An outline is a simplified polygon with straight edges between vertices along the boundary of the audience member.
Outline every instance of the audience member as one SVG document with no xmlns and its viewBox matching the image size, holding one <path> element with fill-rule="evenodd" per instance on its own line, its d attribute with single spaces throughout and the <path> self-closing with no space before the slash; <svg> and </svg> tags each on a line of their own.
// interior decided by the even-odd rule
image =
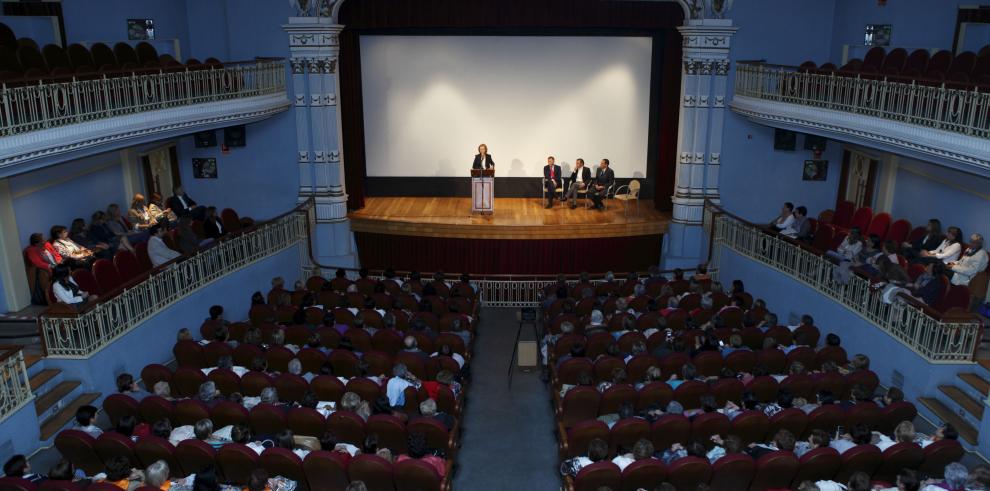
<svg viewBox="0 0 990 491">
<path fill-rule="evenodd" d="M 969 244 L 965 251 L 957 261 L 947 263 L 948 269 L 952 272 L 951 283 L 955 285 L 968 285 L 974 276 L 982 271 L 986 270 L 988 263 L 988 257 L 987 252 L 983 249 L 984 240 L 982 235 L 975 233 L 971 235 Z"/>
<path fill-rule="evenodd" d="M 165 243 L 163 238 L 167 232 L 166 228 L 160 225 L 155 225 L 149 228 L 149 232 L 151 236 L 148 242 L 148 255 L 154 267 L 159 267 L 181 256 L 182 254 L 169 248 Z"/>
<path fill-rule="evenodd" d="M 81 290 L 79 286 L 70 274 L 68 265 L 60 264 L 54 268 L 52 281 L 52 292 L 57 301 L 73 307 L 77 310 L 81 310 L 89 302 L 95 302 L 98 298 L 97 296 L 88 292 Z"/>
</svg>

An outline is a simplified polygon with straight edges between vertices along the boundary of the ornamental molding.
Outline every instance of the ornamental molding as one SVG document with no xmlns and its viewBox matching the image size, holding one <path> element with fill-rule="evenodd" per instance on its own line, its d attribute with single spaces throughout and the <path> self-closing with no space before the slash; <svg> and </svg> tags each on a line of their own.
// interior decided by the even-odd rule
<svg viewBox="0 0 990 491">
<path fill-rule="evenodd" d="M 296 75 L 311 74 L 309 75 L 326 74 L 332 74 L 336 73 L 337 57 L 294 57 L 290 59 L 290 65 L 292 74 Z"/>
<path fill-rule="evenodd" d="M 150 111 L 41 130 L 0 138 L 0 178 L 60 163 L 65 161 L 142 143 L 240 123 L 248 123 L 267 118 L 286 110 L 292 105 L 284 93 L 280 93 Z"/>
<path fill-rule="evenodd" d="M 727 76 L 730 67 L 730 63 L 728 59 L 722 59 L 714 61 L 714 71 L 715 75 L 720 76 Z"/>
<path fill-rule="evenodd" d="M 762 125 L 816 134 L 866 147 L 879 149 L 990 178 L 990 140 L 874 117 L 788 103 L 769 101 L 737 95 L 729 105 L 732 111 Z"/>
<path fill-rule="evenodd" d="M 335 32 L 315 32 L 289 33 L 289 42 L 290 48 L 300 48 L 304 47 L 308 48 L 319 47 L 339 47 L 339 35 Z"/>
</svg>

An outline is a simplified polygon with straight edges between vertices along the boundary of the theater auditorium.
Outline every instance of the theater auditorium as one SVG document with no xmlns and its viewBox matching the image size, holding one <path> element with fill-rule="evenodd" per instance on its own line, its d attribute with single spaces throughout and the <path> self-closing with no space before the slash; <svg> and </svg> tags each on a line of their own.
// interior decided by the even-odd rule
<svg viewBox="0 0 990 491">
<path fill-rule="evenodd" d="M 948 0 L 1 0 L 0 13 L 0 491 L 753 491 L 990 490 L 990 346 L 983 330 L 990 314 L 985 235 L 990 229 L 990 4 Z"/>
</svg>

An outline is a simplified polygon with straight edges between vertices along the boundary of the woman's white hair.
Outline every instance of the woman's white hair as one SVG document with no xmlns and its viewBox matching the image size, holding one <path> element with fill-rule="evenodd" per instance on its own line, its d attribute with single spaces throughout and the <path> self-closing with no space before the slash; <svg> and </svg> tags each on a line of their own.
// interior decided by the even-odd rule
<svg viewBox="0 0 990 491">
<path fill-rule="evenodd" d="M 168 479 L 170 471 L 167 463 L 163 460 L 157 460 L 147 467 L 145 474 L 145 485 L 156 488 L 160 488 Z"/>
</svg>

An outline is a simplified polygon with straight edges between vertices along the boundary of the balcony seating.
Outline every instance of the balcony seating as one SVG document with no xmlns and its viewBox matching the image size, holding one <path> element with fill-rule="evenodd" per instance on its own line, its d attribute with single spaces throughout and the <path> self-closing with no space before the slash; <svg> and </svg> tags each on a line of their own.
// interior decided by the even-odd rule
<svg viewBox="0 0 990 491">
<path fill-rule="evenodd" d="M 916 49 L 909 53 L 903 48 L 895 48 L 886 53 L 883 47 L 872 47 L 863 59 L 851 59 L 838 69 L 831 63 L 825 63 L 816 67 L 816 62 L 808 60 L 798 67 L 797 71 L 828 75 L 833 74 L 850 77 L 859 77 L 869 79 L 885 79 L 897 82 L 934 86 L 945 85 L 950 88 L 967 90 L 978 89 L 982 92 L 986 91 L 990 80 L 990 44 L 976 53 L 969 51 L 954 55 L 951 51 L 942 50 L 932 54 L 927 49 Z"/>
</svg>

